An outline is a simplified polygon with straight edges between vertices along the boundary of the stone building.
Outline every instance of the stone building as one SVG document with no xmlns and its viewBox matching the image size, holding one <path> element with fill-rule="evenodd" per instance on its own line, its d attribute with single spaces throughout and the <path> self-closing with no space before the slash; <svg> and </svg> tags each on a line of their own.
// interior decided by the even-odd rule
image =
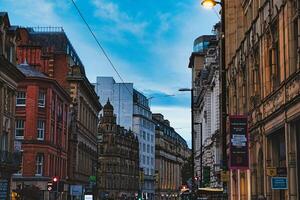
<svg viewBox="0 0 300 200">
<path fill-rule="evenodd" d="M 59 177 L 61 182 L 65 182 L 67 175 L 67 160 L 68 142 L 69 106 L 71 99 L 67 92 L 53 79 L 36 70 L 31 66 L 25 63 L 18 66 L 18 69 L 27 77 L 19 83 L 16 95 L 16 115 L 15 119 L 16 123 L 15 140 L 15 144 L 19 147 L 22 154 L 22 163 L 21 168 L 13 177 L 13 184 L 12 188 L 20 188 L 33 185 L 40 189 L 40 199 L 52 199 L 47 189 L 47 184 L 55 176 Z"/>
<path fill-rule="evenodd" d="M 155 136 L 155 163 L 156 177 L 155 200 L 175 199 L 179 199 L 180 187 L 182 183 L 181 178 L 182 178 L 181 174 L 182 166 L 187 160 L 190 155 L 190 152 L 186 142 L 174 129 L 174 128 L 170 126 L 170 122 L 164 118 L 162 114 L 157 113 L 152 115 L 153 120 L 155 124 L 156 135 Z"/>
<path fill-rule="evenodd" d="M 66 90 L 71 98 L 70 113 L 70 122 L 68 144 L 69 142 L 68 154 L 67 183 L 70 185 L 80 185 L 90 191 L 89 184 L 89 176 L 96 176 L 97 158 L 97 134 L 98 114 L 101 108 L 98 98 L 93 86 L 86 77 L 84 66 L 68 38 L 63 29 L 59 27 L 39 27 L 37 28 L 25 28 L 21 29 L 21 38 L 18 44 L 17 52 L 18 62 L 22 63 L 26 62 L 37 70 L 54 79 Z"/>
<path fill-rule="evenodd" d="M 118 83 L 111 77 L 103 77 L 99 76 L 101 77 L 97 77 L 97 82 L 93 85 L 95 85 L 95 89 L 100 98 L 99 97 L 100 103 L 104 104 L 109 97 L 111 103 L 115 109 L 114 108 L 114 113 L 116 116 L 117 124 L 126 128 L 133 130 L 134 134 L 138 137 L 140 146 L 139 151 L 140 168 L 142 169 L 144 173 L 143 177 L 144 177 L 141 189 L 142 194 L 145 199 L 153 200 L 154 198 L 155 182 L 154 184 L 155 158 L 155 126 L 152 120 L 152 113 L 149 104 L 149 99 L 144 95 L 140 92 L 133 88 L 133 83 Z"/>
<path fill-rule="evenodd" d="M 197 117 L 196 126 L 199 131 L 195 132 L 195 149 L 197 153 L 195 158 L 197 169 L 202 161 L 202 175 L 201 170 L 197 170 L 197 174 L 198 185 L 202 187 L 210 187 L 217 188 L 222 186 L 220 182 L 220 175 L 221 147 L 220 140 L 219 107 L 219 57 L 217 44 L 209 46 L 204 57 L 203 67 L 200 69 L 198 79 L 196 79 L 196 83 L 199 89 L 199 94 L 196 98 L 195 104 Z"/>
<path fill-rule="evenodd" d="M 194 144 L 194 176 L 198 178 L 196 182 L 199 187 L 201 180 L 203 167 L 209 162 L 209 166 L 206 167 L 212 175 L 218 175 L 219 171 L 219 165 L 220 163 L 218 149 L 219 131 L 219 114 L 218 110 L 219 102 L 219 98 L 218 94 L 219 90 L 219 77 L 217 68 L 218 64 L 218 54 L 217 47 L 218 43 L 216 35 L 204 35 L 195 39 L 193 51 L 190 57 L 190 61 L 188 67 L 191 68 L 192 74 L 192 84 L 194 100 L 193 105 L 193 120 L 194 132 L 193 136 Z M 217 184 L 216 176 L 213 178 Z M 213 161 L 211 158 L 214 156 Z"/>
<path fill-rule="evenodd" d="M 295 200 L 300 198 L 300 95 L 300 21 L 299 14 L 300 4 L 299 0 L 279 0 L 259 1 L 242 0 L 244 1 L 226 1 L 225 10 L 226 67 L 227 109 L 229 115 L 248 115 L 250 137 L 250 170 L 231 170 L 229 187 L 230 199 L 256 199 L 260 196 L 274 200 Z M 283 176 L 288 182 L 286 190 L 276 190 L 271 187 L 271 180 L 277 180 L 269 173 L 269 168 L 275 169 L 275 176 Z"/>
<path fill-rule="evenodd" d="M 17 69 L 16 64 L 16 55 L 15 51 L 16 47 L 16 43 L 18 39 L 18 31 L 15 27 L 11 26 L 9 21 L 8 14 L 4 12 L 0 12 L 0 174 L 1 190 L 1 194 L 0 198 L 9 199 L 10 191 L 11 177 L 13 173 L 17 172 L 20 168 L 20 161 L 21 163 L 20 155 L 14 147 L 15 121 L 15 103 L 16 91 L 18 82 L 25 78 L 23 74 Z"/>
<path fill-rule="evenodd" d="M 102 199 L 129 199 L 133 200 L 138 194 L 140 185 L 139 184 L 139 145 L 138 138 L 134 135 L 132 131 L 128 131 L 122 127 L 116 124 L 116 117 L 113 111 L 113 107 L 108 100 L 106 104 L 103 108 L 103 114 L 100 119 L 100 123 L 98 129 L 98 160 L 99 166 L 97 175 L 99 194 Z"/>
</svg>

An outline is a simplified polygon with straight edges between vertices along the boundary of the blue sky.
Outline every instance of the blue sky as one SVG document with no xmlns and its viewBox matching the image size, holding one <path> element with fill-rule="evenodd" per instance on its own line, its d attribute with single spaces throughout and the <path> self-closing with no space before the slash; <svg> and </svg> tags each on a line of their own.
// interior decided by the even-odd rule
<svg viewBox="0 0 300 200">
<path fill-rule="evenodd" d="M 146 96 L 151 97 L 151 107 L 154 112 L 162 112 L 170 121 L 172 126 L 190 143 L 190 112 L 189 108 L 190 102 L 189 94 L 178 93 L 178 89 L 182 87 L 189 87 L 191 83 L 191 73 L 187 66 L 192 49 L 193 41 L 198 35 L 210 34 L 213 26 L 219 19 L 215 12 L 201 8 L 200 0 L 150 0 L 146 1 L 138 0 L 75 0 L 87 20 L 123 78 L 127 82 L 133 82 L 135 88 L 143 92 Z M 117 82 L 118 78 L 101 52 L 74 8 L 70 0 L 0 0 L 1 10 L 8 12 L 11 24 L 25 26 L 63 26 L 65 31 L 85 66 L 87 76 L 91 82 L 95 82 L 97 76 L 113 76 Z M 171 94 L 176 96 L 162 97 L 166 94 Z"/>
</svg>

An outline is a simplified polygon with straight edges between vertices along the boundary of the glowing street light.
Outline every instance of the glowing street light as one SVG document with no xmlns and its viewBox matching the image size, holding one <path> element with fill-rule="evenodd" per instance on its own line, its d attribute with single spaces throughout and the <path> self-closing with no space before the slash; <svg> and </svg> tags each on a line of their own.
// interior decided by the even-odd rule
<svg viewBox="0 0 300 200">
<path fill-rule="evenodd" d="M 222 5 L 220 4 L 222 3 L 214 0 L 203 0 L 201 3 L 202 6 L 207 9 L 212 9 L 214 7 L 218 4 Z"/>
</svg>

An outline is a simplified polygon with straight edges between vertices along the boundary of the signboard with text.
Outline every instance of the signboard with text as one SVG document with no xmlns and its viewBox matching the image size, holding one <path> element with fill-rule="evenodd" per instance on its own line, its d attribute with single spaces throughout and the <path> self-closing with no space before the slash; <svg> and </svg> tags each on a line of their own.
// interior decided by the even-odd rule
<svg viewBox="0 0 300 200">
<path fill-rule="evenodd" d="M 273 190 L 287 190 L 288 188 L 288 179 L 285 177 L 272 177 L 271 180 L 271 186 Z"/>
<path fill-rule="evenodd" d="M 230 143 L 229 147 L 230 151 L 229 158 L 229 165 L 230 169 L 248 169 L 249 167 L 249 146 L 248 127 L 247 116 L 242 115 L 238 115 L 236 116 L 230 116 L 229 119 Z"/>
<path fill-rule="evenodd" d="M 70 185 L 70 192 L 71 196 L 81 196 L 83 193 L 83 189 L 82 185 Z"/>
</svg>

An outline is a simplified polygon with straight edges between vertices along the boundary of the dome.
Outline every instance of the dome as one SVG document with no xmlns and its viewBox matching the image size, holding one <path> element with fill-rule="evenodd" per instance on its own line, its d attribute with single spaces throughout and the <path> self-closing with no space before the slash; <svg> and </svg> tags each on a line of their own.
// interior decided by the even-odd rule
<svg viewBox="0 0 300 200">
<path fill-rule="evenodd" d="M 107 102 L 104 106 L 103 109 L 106 110 L 113 110 L 113 107 L 110 102 L 109 100 L 109 98 Z"/>
</svg>

